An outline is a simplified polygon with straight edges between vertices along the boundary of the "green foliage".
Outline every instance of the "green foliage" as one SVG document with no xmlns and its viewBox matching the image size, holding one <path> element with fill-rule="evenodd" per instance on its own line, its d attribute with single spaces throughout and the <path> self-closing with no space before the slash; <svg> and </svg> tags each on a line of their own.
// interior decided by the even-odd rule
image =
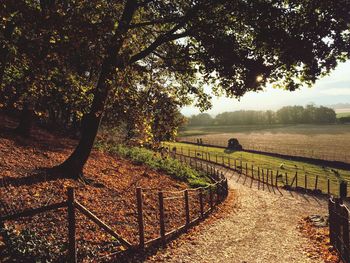
<svg viewBox="0 0 350 263">
<path fill-rule="evenodd" d="M 171 96 L 169 88 L 156 85 L 152 85 L 143 88 L 131 86 L 126 90 L 121 90 L 117 91 L 116 99 L 107 109 L 103 121 L 103 125 L 111 129 L 116 126 L 123 127 L 125 141 L 132 145 L 151 145 L 158 144 L 163 140 L 172 140 L 176 137 L 178 128 L 185 120 L 179 110 L 180 107 L 184 105 L 184 101 L 176 96 Z"/>
<path fill-rule="evenodd" d="M 169 131 L 164 128 L 168 118 L 157 119 L 156 103 L 147 104 L 156 113 L 152 115 L 132 99 L 122 100 L 131 88 L 134 95 L 151 87 L 162 87 L 167 96 L 180 103 L 179 107 L 193 102 L 204 111 L 210 107 L 210 97 L 204 90 L 205 84 L 213 87 L 214 93 L 234 97 L 242 97 L 246 92 L 262 90 L 268 83 L 289 90 L 295 90 L 304 84 L 311 85 L 319 78 L 334 69 L 339 61 L 344 61 L 349 58 L 349 40 L 350 4 L 348 0 L 329 1 L 325 0 L 293 1 L 278 0 L 244 1 L 201 0 L 195 1 L 176 0 L 172 1 L 157 0 L 151 1 L 128 0 L 124 1 L 23 1 L 3 0 L 0 11 L 0 94 L 1 104 L 16 108 L 26 101 L 32 101 L 42 116 L 75 126 L 85 114 L 90 115 L 85 119 L 92 128 L 81 131 L 86 133 L 96 131 L 109 102 L 120 110 L 130 106 L 126 113 L 131 120 L 130 130 L 132 135 L 137 134 L 141 143 L 161 139 L 163 133 L 171 135 L 174 130 Z M 158 96 L 159 104 L 167 110 L 158 113 L 165 115 L 170 111 L 170 120 L 174 121 L 172 104 Z M 82 136 L 88 156 L 96 133 L 86 136 Z M 162 132 L 151 133 L 154 127 Z"/>
<path fill-rule="evenodd" d="M 53 257 L 53 253 L 50 252 L 50 243 L 46 240 L 38 235 L 34 232 L 28 229 L 24 229 L 18 233 L 14 228 L 10 227 L 6 227 L 0 230 L 5 237 L 7 246 L 6 247 L 7 251 L 11 256 L 12 260 L 15 262 L 56 262 L 61 260 Z M 63 257 L 63 253 L 61 253 L 61 257 Z M 32 260 L 35 259 L 35 261 Z"/>
<path fill-rule="evenodd" d="M 129 147 L 119 144 L 113 144 L 113 145 L 99 141 L 95 144 L 95 148 L 100 150 L 104 150 L 131 160 L 139 164 L 144 164 L 153 169 L 162 171 L 169 175 L 173 178 L 188 183 L 191 187 L 206 186 L 210 181 L 208 177 L 206 177 L 204 173 L 201 173 L 193 169 L 187 164 L 183 164 L 179 161 L 169 157 L 163 157 L 158 153 L 154 151 L 144 148 L 136 147 Z"/>
</svg>

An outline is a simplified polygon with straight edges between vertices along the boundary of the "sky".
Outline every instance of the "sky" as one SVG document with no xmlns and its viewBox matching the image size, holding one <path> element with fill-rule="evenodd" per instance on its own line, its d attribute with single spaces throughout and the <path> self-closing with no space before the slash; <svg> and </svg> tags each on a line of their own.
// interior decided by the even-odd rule
<svg viewBox="0 0 350 263">
<path fill-rule="evenodd" d="M 239 100 L 213 96 L 212 102 L 213 106 L 210 111 L 205 111 L 214 116 L 222 112 L 228 111 L 245 110 L 276 110 L 287 105 L 305 105 L 309 103 L 314 103 L 317 105 L 331 105 L 339 103 L 350 103 L 350 61 L 339 64 L 329 75 L 317 80 L 314 86 L 310 88 L 304 87 L 299 90 L 292 92 L 279 89 L 275 89 L 271 87 L 267 87 L 263 92 L 248 92 Z M 200 113 L 198 109 L 192 106 L 182 108 L 182 112 L 185 116 L 189 116 Z M 210 87 L 207 87 L 206 91 L 210 92 Z"/>
</svg>

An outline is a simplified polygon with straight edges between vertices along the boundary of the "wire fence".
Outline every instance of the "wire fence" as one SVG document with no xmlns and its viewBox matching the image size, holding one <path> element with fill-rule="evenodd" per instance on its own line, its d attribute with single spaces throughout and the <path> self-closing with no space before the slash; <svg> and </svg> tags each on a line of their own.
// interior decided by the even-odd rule
<svg viewBox="0 0 350 263">
<path fill-rule="evenodd" d="M 336 177 L 326 177 L 322 175 L 305 173 L 299 172 L 289 173 L 282 170 L 276 170 L 269 168 L 260 167 L 251 162 L 240 159 L 231 158 L 229 155 L 223 154 L 219 154 L 202 150 L 190 148 L 179 148 L 173 147 L 172 150 L 170 144 L 164 143 L 162 144 L 167 147 L 169 152 L 179 155 L 180 162 L 188 158 L 187 162 L 197 168 L 206 169 L 206 164 L 215 164 L 242 174 L 252 179 L 262 183 L 262 186 L 266 184 L 287 189 L 287 190 L 300 191 L 315 194 L 333 195 L 338 196 L 339 194 L 339 187 L 343 180 L 340 180 Z"/>
<path fill-rule="evenodd" d="M 329 161 L 339 161 L 347 163 L 350 163 L 350 156 L 348 152 L 340 151 L 336 148 L 331 148 L 330 145 L 325 145 L 321 146 L 318 144 L 311 144 L 307 142 L 303 142 L 302 144 L 294 144 L 286 143 L 285 141 L 281 142 L 275 140 L 271 141 L 263 142 L 254 142 L 253 144 L 251 139 L 243 140 L 239 138 L 244 150 L 253 151 L 264 153 L 278 154 L 295 157 L 302 157 L 322 160 Z M 228 144 L 228 140 L 230 137 L 228 136 L 227 138 L 219 140 L 207 138 L 200 138 L 202 145 L 210 145 L 214 147 L 219 147 L 226 148 Z M 191 143 L 198 143 L 199 138 L 195 137 L 185 137 L 183 138 L 179 138 L 178 142 Z"/>
</svg>

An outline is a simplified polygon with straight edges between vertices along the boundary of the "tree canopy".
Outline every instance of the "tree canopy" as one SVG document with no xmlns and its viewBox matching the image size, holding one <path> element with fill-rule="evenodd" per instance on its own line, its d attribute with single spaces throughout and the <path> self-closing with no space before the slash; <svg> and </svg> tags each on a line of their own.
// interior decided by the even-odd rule
<svg viewBox="0 0 350 263">
<path fill-rule="evenodd" d="M 350 3 L 346 0 L 333 1 L 267 0 L 246 1 L 202 0 L 189 1 L 139 0 L 108 1 L 98 0 L 88 1 L 44 0 L 37 1 L 5 0 L 1 3 L 0 39 L 1 43 L 0 56 L 1 98 L 8 107 L 30 98 L 37 108 L 48 110 L 55 103 L 47 103 L 51 99 L 83 120 L 81 140 L 72 155 L 56 169 L 70 172 L 72 176 L 79 176 L 91 150 L 103 114 L 118 93 L 123 97 L 132 85 L 139 91 L 147 90 L 149 86 L 165 88 L 162 96 L 187 103 L 195 98 L 197 106 L 206 109 L 210 106 L 209 97 L 203 90 L 203 84 L 212 86 L 214 93 L 240 97 L 248 91 L 258 91 L 269 82 L 289 90 L 295 90 L 303 84 L 312 85 L 317 78 L 326 74 L 337 65 L 337 61 L 345 61 L 349 56 L 349 37 Z"/>
</svg>

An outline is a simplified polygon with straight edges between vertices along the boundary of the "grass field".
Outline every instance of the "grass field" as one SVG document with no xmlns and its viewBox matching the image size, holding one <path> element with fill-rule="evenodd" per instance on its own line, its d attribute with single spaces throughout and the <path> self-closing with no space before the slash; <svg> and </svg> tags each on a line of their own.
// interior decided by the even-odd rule
<svg viewBox="0 0 350 263">
<path fill-rule="evenodd" d="M 256 154 L 238 151 L 237 152 L 229 153 L 222 148 L 208 147 L 180 143 L 166 142 L 164 145 L 171 148 L 176 147 L 178 153 L 179 152 L 194 157 L 196 152 L 198 156 L 202 155 L 202 152 L 209 152 L 210 160 L 214 161 L 218 160 L 219 164 L 224 160 L 225 165 L 228 165 L 228 158 L 231 158 L 230 163 L 233 167 L 235 159 L 238 166 L 242 161 L 242 167 L 245 168 L 246 164 L 251 173 L 251 169 L 252 165 L 256 175 L 258 167 L 261 169 L 267 169 L 272 170 L 274 174 L 278 173 L 283 174 L 282 181 L 278 182 L 281 184 L 285 184 L 285 174 L 287 173 L 289 184 L 297 171 L 298 175 L 298 186 L 304 186 L 305 182 L 305 175 L 307 175 L 308 184 L 307 189 L 313 189 L 317 175 L 318 177 L 318 188 L 327 193 L 327 179 L 330 179 L 330 189 L 331 193 L 336 194 L 338 193 L 339 183 L 342 180 L 350 182 L 350 171 L 315 165 L 303 162 L 295 161 L 274 157 L 268 156 L 261 154 Z M 280 167 L 283 163 L 283 169 Z"/>
<path fill-rule="evenodd" d="M 350 112 L 341 112 L 337 113 L 337 118 L 346 117 L 350 117 Z"/>
<path fill-rule="evenodd" d="M 229 138 L 237 138 L 245 149 L 255 150 L 296 156 L 309 157 L 319 159 L 345 162 L 350 163 L 350 125 L 286 125 L 256 126 L 221 126 L 199 127 L 188 127 L 180 133 L 180 140 L 196 142 L 197 138 L 202 138 L 204 143 L 221 146 L 227 146 L 227 142 Z"/>
<path fill-rule="evenodd" d="M 341 109 L 336 109 L 336 116 L 337 118 L 346 117 L 350 117 L 350 109 L 348 108 L 345 108 Z"/>
</svg>

